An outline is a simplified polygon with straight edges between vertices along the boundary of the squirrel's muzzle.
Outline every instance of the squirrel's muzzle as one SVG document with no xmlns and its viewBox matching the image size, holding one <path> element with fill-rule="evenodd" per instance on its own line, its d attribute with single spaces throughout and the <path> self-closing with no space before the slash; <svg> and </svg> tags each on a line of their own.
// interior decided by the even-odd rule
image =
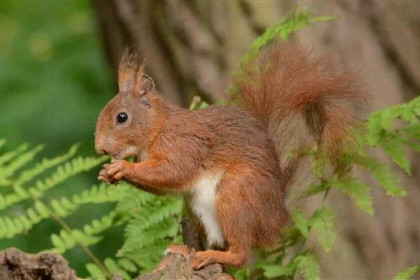
<svg viewBox="0 0 420 280">
<path fill-rule="evenodd" d="M 103 138 L 104 137 L 98 137 L 96 134 L 95 136 L 95 149 L 97 153 L 98 154 L 102 155 L 107 154 L 109 154 L 109 150 L 108 152 L 105 146 L 105 142 Z"/>
</svg>

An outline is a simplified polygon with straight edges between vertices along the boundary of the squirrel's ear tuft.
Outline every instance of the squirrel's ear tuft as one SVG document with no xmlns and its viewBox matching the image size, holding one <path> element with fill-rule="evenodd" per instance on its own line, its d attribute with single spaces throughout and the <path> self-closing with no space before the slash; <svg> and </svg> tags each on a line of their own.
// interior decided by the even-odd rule
<svg viewBox="0 0 420 280">
<path fill-rule="evenodd" d="M 124 53 L 121 59 L 119 67 L 118 75 L 119 91 L 124 92 L 133 90 L 136 84 L 137 77 L 143 75 L 144 71 L 144 58 L 139 50 L 132 48 L 127 48 Z"/>
</svg>

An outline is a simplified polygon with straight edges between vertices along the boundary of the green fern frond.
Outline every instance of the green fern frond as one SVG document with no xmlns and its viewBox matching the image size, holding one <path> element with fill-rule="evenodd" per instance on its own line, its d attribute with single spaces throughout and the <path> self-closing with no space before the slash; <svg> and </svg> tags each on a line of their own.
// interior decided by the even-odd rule
<svg viewBox="0 0 420 280">
<path fill-rule="evenodd" d="M 335 220 L 335 214 L 333 210 L 325 207 L 318 207 L 314 212 L 310 218 L 306 218 L 303 212 L 295 210 L 291 212 L 294 223 L 294 225 L 306 239 L 309 237 L 309 233 L 312 229 L 317 233 L 318 241 L 323 247 L 326 251 L 330 250 L 335 240 L 335 233 L 334 229 L 335 225 L 334 218 Z"/>
<path fill-rule="evenodd" d="M 132 220 L 131 225 L 140 231 L 160 222 L 169 217 L 180 214 L 182 210 L 182 200 L 177 198 L 171 197 L 155 197 L 154 201 L 145 205 L 137 211 Z"/>
<path fill-rule="evenodd" d="M 29 147 L 29 145 L 28 143 L 24 143 L 14 150 L 7 152 L 0 156 L 0 166 L 2 166 L 17 156 L 21 153 L 25 152 Z M 5 143 L 4 141 L 3 143 Z"/>
<path fill-rule="evenodd" d="M 315 256 L 311 254 L 306 254 L 295 257 L 295 260 L 297 264 L 297 267 L 300 273 L 304 279 L 311 280 L 315 280 L 320 278 L 320 267 Z"/>
<path fill-rule="evenodd" d="M 161 261 L 164 256 L 165 251 L 168 246 L 172 243 L 171 240 L 166 240 L 166 239 L 159 242 L 149 245 L 145 248 L 130 252 L 125 258 L 129 259 L 133 262 L 140 268 L 140 272 L 146 272 L 151 270 L 156 267 L 157 264 Z"/>
<path fill-rule="evenodd" d="M 396 164 L 408 174 L 410 175 L 410 164 L 406 154 L 402 147 L 407 145 L 419 151 L 420 149 L 420 134 L 419 130 L 420 126 L 420 97 L 417 97 L 408 103 L 386 108 L 383 110 L 372 113 L 366 121 L 365 125 L 367 132 L 363 138 L 366 144 L 373 147 L 381 147 Z M 392 124 L 397 120 L 401 120 L 406 123 L 393 128 Z"/>
<path fill-rule="evenodd" d="M 119 188 L 124 187 L 124 196 L 119 204 L 118 202 L 116 209 L 116 211 L 125 215 L 134 215 L 140 211 L 146 205 L 153 205 L 153 201 L 155 201 L 157 197 L 154 195 L 137 189 L 131 186 L 126 183 L 120 183 Z"/>
<path fill-rule="evenodd" d="M 6 165 L 1 166 L 0 177 L 0 186 L 6 186 L 11 184 L 12 180 L 10 177 L 18 170 L 25 165 L 33 160 L 33 159 L 43 148 L 42 144 L 28 151 L 25 149 L 14 158 Z"/>
<path fill-rule="evenodd" d="M 83 231 L 85 234 L 93 236 L 103 232 L 104 231 L 110 228 L 114 224 L 114 220 L 117 215 L 116 211 L 111 211 L 111 212 L 103 216 L 99 219 L 94 219 L 91 223 L 84 226 L 83 227 Z"/>
<path fill-rule="evenodd" d="M 92 157 L 76 157 L 70 161 L 63 164 L 59 166 L 53 174 L 49 177 L 42 181 L 37 181 L 36 186 L 29 188 L 29 192 L 35 199 L 41 196 L 45 191 L 49 190 L 73 176 L 77 174 L 82 172 L 87 171 L 97 166 L 107 160 L 107 157 L 98 157 L 100 158 Z"/>
<path fill-rule="evenodd" d="M 383 149 L 387 155 L 391 158 L 394 163 L 396 164 L 409 175 L 411 175 L 410 166 L 410 162 L 406 154 L 406 151 L 403 150 L 403 146 L 405 142 L 399 134 L 389 134 L 386 141 L 381 142 L 380 144 Z"/>
<path fill-rule="evenodd" d="M 78 244 L 82 244 L 86 246 L 94 245 L 95 244 L 102 240 L 102 237 L 95 236 L 86 234 L 85 232 L 78 230 L 70 230 L 72 231 L 61 230 L 59 234 L 52 233 L 51 237 L 51 241 L 54 247 L 52 250 L 57 253 L 63 254 L 68 250 L 74 248 Z"/>
<path fill-rule="evenodd" d="M 179 219 L 182 213 L 182 199 L 171 197 L 162 197 L 144 193 L 132 187 L 127 191 L 125 199 L 124 197 L 116 208 L 122 214 L 131 216 L 127 224 L 125 231 L 125 240 L 123 245 L 116 256 L 128 258 L 144 270 L 148 270 L 154 267 L 163 256 L 165 248 L 179 236 Z"/>
<path fill-rule="evenodd" d="M 91 275 L 92 279 L 99 280 L 103 280 L 107 279 L 106 275 L 104 273 L 96 264 L 92 263 L 87 263 L 85 266 L 90 275 Z"/>
<path fill-rule="evenodd" d="M 300 232 L 305 238 L 308 238 L 310 229 L 310 224 L 308 219 L 307 219 L 302 211 L 301 211 L 296 210 L 291 212 L 292 217 L 294 222 L 294 225 Z"/>
<path fill-rule="evenodd" d="M 109 272 L 114 276 L 118 275 L 127 280 L 132 279 L 132 278 L 124 267 L 120 265 L 120 262 L 115 260 L 111 258 L 106 258 L 104 261 L 104 265 Z M 86 263 L 86 268 L 93 279 L 98 280 L 103 279 L 107 279 L 106 275 L 103 272 L 97 265 L 92 263 L 88 263 L 87 265 Z"/>
<path fill-rule="evenodd" d="M 284 276 L 293 276 L 295 272 L 297 264 L 296 262 L 289 262 L 291 263 L 287 266 L 283 266 L 275 264 L 268 264 L 260 265 L 260 267 L 263 271 L 264 276 L 269 279 L 276 278 Z"/>
<path fill-rule="evenodd" d="M 0 239 L 6 239 L 14 237 L 15 235 L 23 233 L 28 231 L 36 224 L 50 216 L 50 211 L 48 207 L 44 203 L 40 201 L 35 201 L 33 208 L 27 209 L 25 214 L 20 215 L 16 217 L 11 217 L 4 215 L 0 216 Z"/>
<path fill-rule="evenodd" d="M 318 237 L 318 241 L 323 247 L 327 252 L 331 249 L 333 244 L 335 240 L 335 233 L 334 229 L 335 225 L 334 218 L 335 220 L 335 214 L 334 210 L 323 207 L 316 209 L 314 213 L 310 219 L 311 221 L 311 228 L 316 232 Z"/>
<path fill-rule="evenodd" d="M 52 199 L 48 202 L 49 206 L 39 200 L 35 200 L 34 207 L 27 209 L 25 214 L 16 217 L 0 216 L 0 239 L 5 238 L 11 238 L 18 234 L 21 234 L 30 230 L 34 225 L 39 223 L 43 220 L 51 217 L 50 212 L 54 213 L 60 217 L 65 217 L 70 215 L 82 205 L 89 203 L 93 203 L 114 202 L 119 199 L 118 192 L 111 192 L 111 187 L 107 188 L 104 184 L 99 186 L 95 186 L 79 195 L 75 195 L 71 200 L 65 197 L 58 199 Z M 92 225 L 88 229 L 93 230 L 109 224 L 109 217 L 105 216 L 100 221 L 94 220 Z M 115 216 L 114 212 L 108 215 Z"/>
<path fill-rule="evenodd" d="M 93 157 L 77 157 L 70 161 L 66 162 L 58 167 L 52 175 L 45 179 L 36 181 L 35 186 L 25 189 L 19 185 L 14 185 L 15 193 L 8 194 L 4 195 L 0 195 L 0 211 L 12 205 L 22 201 L 30 198 L 34 199 L 38 199 L 42 197 L 45 192 L 55 187 L 66 180 L 79 173 L 90 170 L 105 161 L 108 157 L 101 157 L 97 158 Z"/>
<path fill-rule="evenodd" d="M 118 262 L 111 258 L 106 258 L 104 262 L 105 267 L 114 275 L 117 275 L 122 276 L 123 279 L 128 279 L 128 280 L 132 279 L 128 273 L 120 266 Z"/>
<path fill-rule="evenodd" d="M 138 270 L 138 269 L 135 263 L 130 260 L 126 258 L 121 258 L 117 260 L 119 267 L 120 267 L 126 271 L 131 272 L 137 272 Z"/>
<path fill-rule="evenodd" d="M 67 250 L 74 248 L 78 244 L 82 244 L 86 246 L 97 244 L 103 238 L 97 235 L 112 227 L 114 224 L 114 220 L 116 216 L 116 211 L 112 211 L 105 215 L 99 219 L 95 219 L 89 224 L 83 226 L 83 230 L 74 229 L 70 231 L 64 230 L 64 229 L 60 231 L 59 235 L 53 234 L 51 238 L 56 251 L 62 254 Z"/>
<path fill-rule="evenodd" d="M 360 182 L 354 178 L 350 178 L 346 180 L 340 179 L 342 180 L 332 180 L 331 183 L 332 187 L 338 188 L 344 193 L 348 195 L 354 199 L 357 205 L 360 209 L 365 211 L 371 215 L 373 215 L 374 211 L 372 197 L 370 194 L 370 188 L 366 185 Z"/>
<path fill-rule="evenodd" d="M 73 195 L 71 201 L 74 203 L 79 204 L 96 203 L 115 202 L 119 201 L 124 196 L 128 186 L 124 184 L 117 186 L 101 183 L 101 184 L 93 186 L 90 189 L 82 191 L 80 194 Z"/>
<path fill-rule="evenodd" d="M 361 155 L 352 155 L 352 160 L 358 165 L 366 169 L 371 173 L 372 173 L 382 188 L 383 187 L 385 189 L 388 195 L 397 196 L 406 196 L 407 194 L 405 190 L 400 187 L 398 182 L 398 178 L 393 170 L 388 166 L 379 162 L 374 158 Z"/>
<path fill-rule="evenodd" d="M 178 232 L 179 226 L 176 219 L 171 217 L 165 219 L 150 226 L 142 230 L 139 230 L 135 227 L 139 224 L 135 223 L 129 223 L 126 230 L 127 236 L 123 246 L 119 251 L 119 256 L 127 256 L 131 253 L 135 251 L 160 242 L 166 238 L 172 239 Z"/>
<path fill-rule="evenodd" d="M 16 181 L 13 182 L 14 185 L 22 185 L 27 182 L 31 180 L 36 176 L 40 175 L 41 174 L 45 171 L 66 161 L 73 157 L 76 153 L 80 145 L 79 144 L 75 144 L 70 148 L 68 152 L 62 155 L 52 158 L 48 159 L 44 159 L 40 162 L 36 164 L 33 168 L 26 170 L 20 174 Z"/>
</svg>

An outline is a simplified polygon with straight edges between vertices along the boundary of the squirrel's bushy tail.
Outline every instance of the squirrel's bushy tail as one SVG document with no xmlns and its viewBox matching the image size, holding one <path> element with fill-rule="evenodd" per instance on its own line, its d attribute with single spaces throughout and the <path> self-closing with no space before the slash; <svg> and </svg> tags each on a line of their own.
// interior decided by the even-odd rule
<svg viewBox="0 0 420 280">
<path fill-rule="evenodd" d="M 357 85 L 356 76 L 348 73 L 343 74 L 333 70 L 329 57 L 316 55 L 306 48 L 287 45 L 277 45 L 272 48 L 270 52 L 261 58 L 246 65 L 240 76 L 234 78 L 233 82 L 238 92 L 238 100 L 241 106 L 250 111 L 264 123 L 274 141 L 279 158 L 281 170 L 286 180 L 293 178 L 300 162 L 300 156 L 286 156 L 287 151 L 303 151 L 312 147 L 318 147 L 318 151 L 325 151 L 331 159 L 340 156 L 341 143 L 348 137 L 349 127 L 355 122 L 354 101 L 364 97 L 364 93 Z"/>
</svg>

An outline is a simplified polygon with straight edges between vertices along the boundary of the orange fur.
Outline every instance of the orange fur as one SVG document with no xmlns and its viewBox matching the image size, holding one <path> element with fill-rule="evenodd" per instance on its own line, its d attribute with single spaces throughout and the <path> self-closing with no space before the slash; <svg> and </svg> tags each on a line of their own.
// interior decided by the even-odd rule
<svg viewBox="0 0 420 280">
<path fill-rule="evenodd" d="M 235 79 L 235 84 L 242 96 L 241 103 L 242 107 L 214 105 L 198 111 L 191 111 L 169 104 L 156 93 L 153 82 L 143 72 L 138 55 L 125 54 L 120 67 L 120 91 L 101 112 L 96 129 L 95 146 L 98 153 L 108 153 L 114 158 L 110 164 L 105 165 L 99 176 L 100 180 L 113 183 L 124 180 L 146 191 L 161 194 L 175 192 L 183 194 L 191 212 L 198 207 L 196 203 L 204 199 L 208 212 L 195 212 L 201 236 L 209 232 L 217 236 L 219 226 L 224 241 L 213 247 L 208 235 L 207 247 L 218 248 L 197 253 L 190 263 L 196 269 L 215 262 L 239 266 L 246 261 L 251 248 L 271 246 L 279 237 L 281 230 L 290 220 L 285 204 L 286 189 L 298 165 L 298 159 L 284 159 L 282 153 L 288 148 L 301 148 L 308 144 L 307 138 L 312 138 L 323 149 L 331 149 L 332 154 L 339 154 L 339 142 L 346 138 L 348 127 L 354 120 L 350 101 L 362 96 L 353 83 L 353 76 L 333 74 L 323 58 L 313 57 L 305 50 L 288 48 L 283 49 L 277 48 L 263 60 L 256 72 L 255 64 L 250 64 L 243 77 Z M 121 111 L 129 114 L 126 122 L 117 124 L 116 117 Z M 143 157 L 143 161 L 131 163 L 123 159 L 128 156 Z M 214 186 L 216 192 L 213 200 L 211 191 Z M 197 192 L 204 192 L 204 196 L 196 197 Z M 209 231 L 209 225 L 215 227 Z"/>
</svg>

